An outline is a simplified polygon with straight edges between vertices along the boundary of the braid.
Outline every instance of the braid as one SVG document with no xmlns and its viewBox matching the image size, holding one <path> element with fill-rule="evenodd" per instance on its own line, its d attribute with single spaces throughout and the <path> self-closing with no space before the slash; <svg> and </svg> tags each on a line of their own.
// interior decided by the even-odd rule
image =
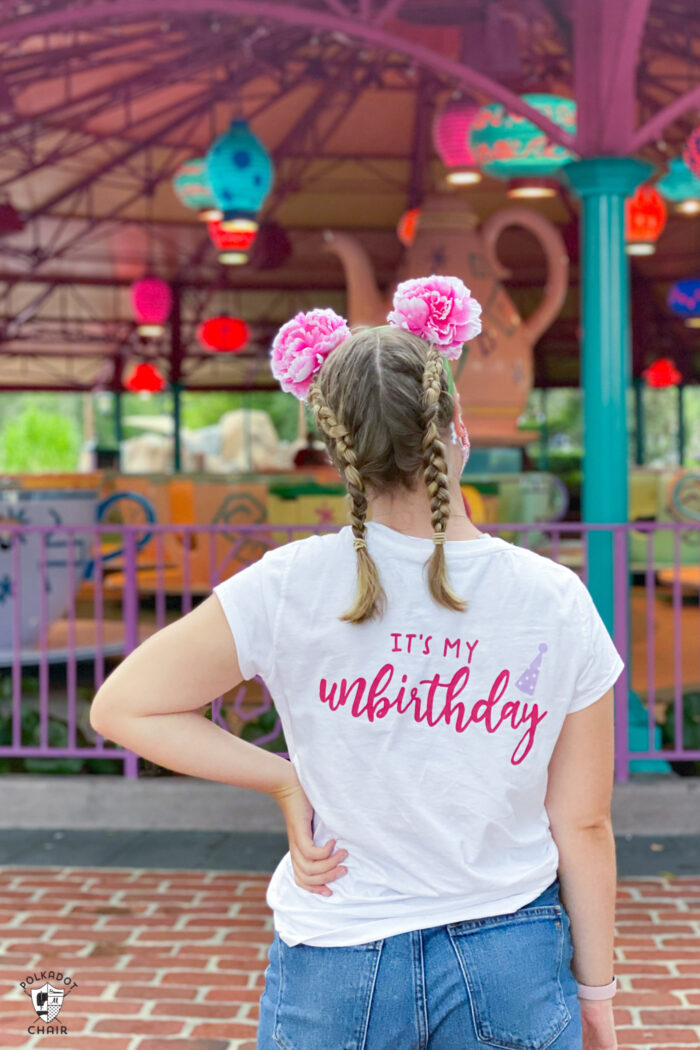
<svg viewBox="0 0 700 1050">
<path fill-rule="evenodd" d="M 333 445 L 334 457 L 343 474 L 351 501 L 351 527 L 354 534 L 358 568 L 357 591 L 354 604 L 340 619 L 358 623 L 370 619 L 382 610 L 385 602 L 385 596 L 379 580 L 377 568 L 367 549 L 366 542 L 366 518 L 368 503 L 364 483 L 358 467 L 352 434 L 337 418 L 325 400 L 318 383 L 314 381 L 309 391 L 308 399 L 312 407 L 318 425 L 325 436 Z"/>
<path fill-rule="evenodd" d="M 428 565 L 428 581 L 431 594 L 439 603 L 455 610 L 463 611 L 467 604 L 455 594 L 448 581 L 444 545 L 446 530 L 450 509 L 445 446 L 439 435 L 438 420 L 439 403 L 442 391 L 443 362 L 439 351 L 434 345 L 430 345 L 423 375 L 423 430 L 422 449 L 424 476 L 430 498 L 431 516 L 434 532 L 434 549 Z"/>
</svg>

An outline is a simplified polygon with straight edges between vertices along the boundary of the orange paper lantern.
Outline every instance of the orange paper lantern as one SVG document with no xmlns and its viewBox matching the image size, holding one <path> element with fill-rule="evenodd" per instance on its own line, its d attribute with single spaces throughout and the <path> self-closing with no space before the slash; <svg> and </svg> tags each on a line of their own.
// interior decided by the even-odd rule
<svg viewBox="0 0 700 1050">
<path fill-rule="evenodd" d="M 633 196 L 626 201 L 626 228 L 625 235 L 627 254 L 653 254 L 655 245 L 666 224 L 667 210 L 663 197 L 654 186 L 643 185 L 638 188 Z"/>
<path fill-rule="evenodd" d="M 400 241 L 404 246 L 409 247 L 414 243 L 417 232 L 419 218 L 421 209 L 417 207 L 408 210 L 403 213 L 397 225 L 397 235 Z"/>
</svg>

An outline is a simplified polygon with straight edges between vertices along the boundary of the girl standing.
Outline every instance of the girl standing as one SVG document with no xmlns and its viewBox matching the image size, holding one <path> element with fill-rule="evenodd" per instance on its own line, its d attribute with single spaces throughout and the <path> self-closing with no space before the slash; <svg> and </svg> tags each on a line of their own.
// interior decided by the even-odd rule
<svg viewBox="0 0 700 1050">
<path fill-rule="evenodd" d="M 99 732 L 169 769 L 265 791 L 278 801 L 285 815 L 290 848 L 273 873 L 266 896 L 275 922 L 260 1006 L 258 1050 L 471 1050 L 487 1046 L 518 1050 L 616 1050 L 612 1003 L 616 863 L 610 813 L 613 773 L 613 685 L 624 667 L 584 585 L 569 568 L 479 531 L 466 516 L 459 481 L 470 447 L 447 365 L 480 330 L 480 308 L 458 278 L 434 277 L 400 284 L 388 325 L 351 333 L 343 319 L 326 309 L 299 315 L 282 328 L 272 347 L 272 369 L 283 388 L 308 401 L 350 498 L 352 523 L 338 532 L 287 543 L 220 584 L 198 608 L 145 642 L 114 671 L 95 697 L 91 721 Z M 292 763 L 231 736 L 201 716 L 210 700 L 256 674 L 270 687 L 282 724 Z"/>
</svg>

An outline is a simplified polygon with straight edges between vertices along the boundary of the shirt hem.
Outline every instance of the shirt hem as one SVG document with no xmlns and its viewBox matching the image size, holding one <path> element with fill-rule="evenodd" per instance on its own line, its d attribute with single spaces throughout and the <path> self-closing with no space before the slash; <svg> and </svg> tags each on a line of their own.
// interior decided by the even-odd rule
<svg viewBox="0 0 700 1050">
<path fill-rule="evenodd" d="M 323 947 L 348 946 L 365 943 L 393 936 L 413 930 L 430 928 L 439 925 L 511 913 L 535 900 L 557 877 L 557 866 L 541 877 L 532 888 L 489 902 L 471 905 L 467 898 L 447 908 L 444 901 L 439 901 L 439 908 L 412 910 L 405 915 L 389 919 L 384 918 L 360 923 L 354 921 L 345 929 L 305 935 L 303 931 L 294 933 L 285 922 L 280 912 L 274 908 L 274 930 L 289 948 L 301 944 Z"/>
</svg>

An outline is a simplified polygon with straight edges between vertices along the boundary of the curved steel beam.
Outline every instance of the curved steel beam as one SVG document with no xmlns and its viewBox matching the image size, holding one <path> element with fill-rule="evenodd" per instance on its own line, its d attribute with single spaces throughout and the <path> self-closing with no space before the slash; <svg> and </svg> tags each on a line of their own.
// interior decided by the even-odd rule
<svg viewBox="0 0 700 1050">
<path fill-rule="evenodd" d="M 518 95 L 490 77 L 419 44 L 414 43 L 372 24 L 367 24 L 349 14 L 342 15 L 308 9 L 297 3 L 284 3 L 273 0 L 202 0 L 196 12 L 225 15 L 239 15 L 307 27 L 312 31 L 339 32 L 357 40 L 403 54 L 426 68 L 451 77 L 461 86 L 484 94 L 529 120 L 547 134 L 551 140 L 569 149 L 575 149 L 574 137 L 537 110 L 530 106 Z M 115 17 L 144 17 L 144 0 L 97 0 L 93 5 L 47 12 L 16 19 L 0 27 L 0 41 L 16 41 L 57 29 L 66 30 L 71 23 L 84 28 L 107 19 L 114 21 Z M 192 14 L 192 0 L 149 0 L 148 17 L 170 13 Z"/>
<path fill-rule="evenodd" d="M 632 141 L 632 149 L 636 150 L 653 141 L 672 123 L 690 109 L 700 106 L 700 84 L 676 99 L 660 110 L 651 119 L 635 132 Z"/>
</svg>

